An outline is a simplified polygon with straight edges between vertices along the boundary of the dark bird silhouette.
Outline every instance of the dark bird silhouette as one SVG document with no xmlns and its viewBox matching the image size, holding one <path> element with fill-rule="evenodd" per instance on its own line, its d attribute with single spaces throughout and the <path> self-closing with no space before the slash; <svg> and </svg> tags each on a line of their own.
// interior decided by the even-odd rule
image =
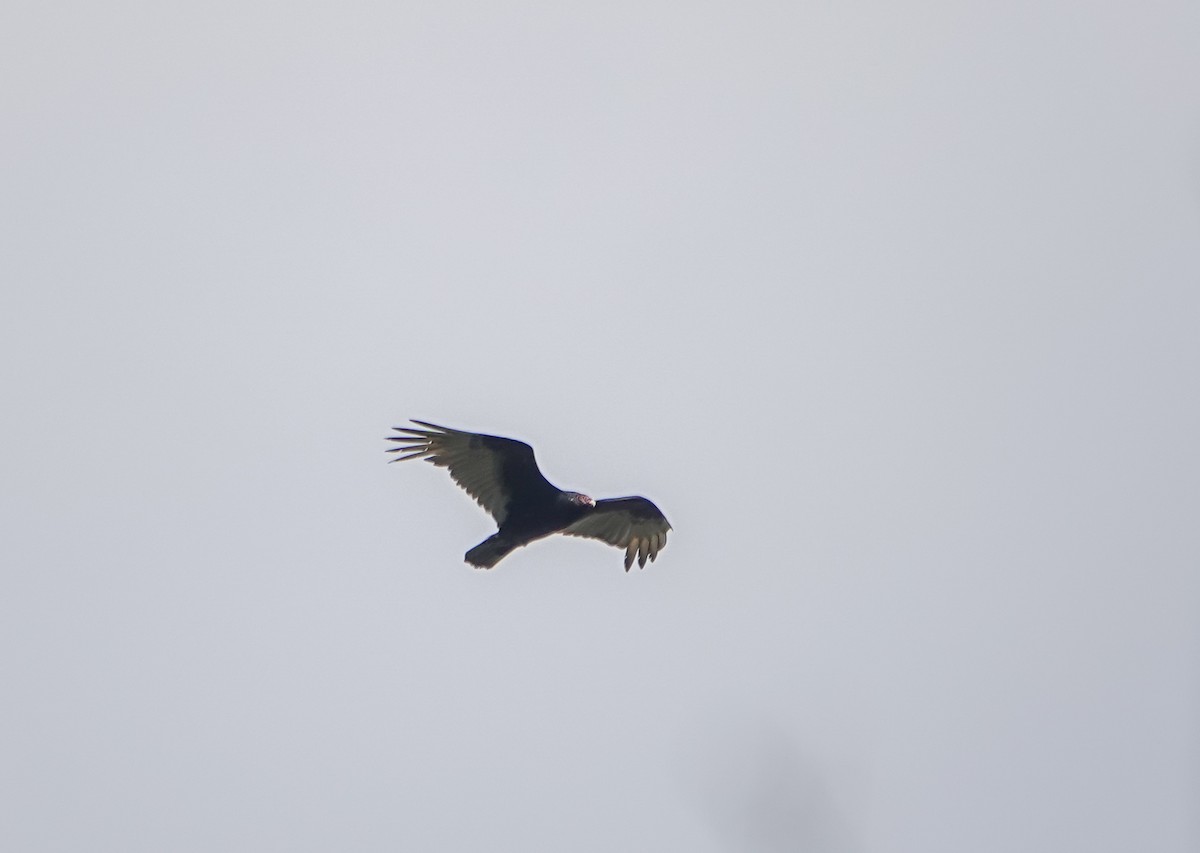
<svg viewBox="0 0 1200 853">
<path fill-rule="evenodd" d="M 639 567 L 655 559 L 664 546 L 671 526 L 656 505 L 642 496 L 597 500 L 581 493 L 561 490 L 547 481 L 537 466 L 531 445 L 513 439 L 461 431 L 413 419 L 421 428 L 394 427 L 399 434 L 387 438 L 398 445 L 387 452 L 400 453 L 390 462 L 419 458 L 448 470 L 452 478 L 496 520 L 499 531 L 464 554 L 466 563 L 489 570 L 513 550 L 554 533 L 593 538 L 626 550 L 624 563 L 627 573 L 636 557 Z"/>
</svg>

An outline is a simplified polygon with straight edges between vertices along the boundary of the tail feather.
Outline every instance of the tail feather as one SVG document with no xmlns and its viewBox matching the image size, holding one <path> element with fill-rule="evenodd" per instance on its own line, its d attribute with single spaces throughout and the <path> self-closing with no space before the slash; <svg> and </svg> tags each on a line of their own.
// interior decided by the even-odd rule
<svg viewBox="0 0 1200 853">
<path fill-rule="evenodd" d="M 493 567 L 502 559 L 521 544 L 502 538 L 498 532 L 465 553 L 465 561 L 478 568 L 489 569 Z"/>
</svg>

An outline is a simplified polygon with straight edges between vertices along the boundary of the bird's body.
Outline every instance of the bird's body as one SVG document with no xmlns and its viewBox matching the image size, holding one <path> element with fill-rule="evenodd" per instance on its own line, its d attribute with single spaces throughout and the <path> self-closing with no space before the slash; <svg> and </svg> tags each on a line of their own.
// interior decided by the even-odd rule
<svg viewBox="0 0 1200 853">
<path fill-rule="evenodd" d="M 399 435 L 388 437 L 399 445 L 389 451 L 400 453 L 393 461 L 420 458 L 448 470 L 454 480 L 496 519 L 499 531 L 466 553 L 465 560 L 478 568 L 491 568 L 511 551 L 554 533 L 596 538 L 626 550 L 625 567 L 628 571 L 635 557 L 642 568 L 648 558 L 652 562 L 665 544 L 670 525 L 655 505 L 644 497 L 629 497 L 596 501 L 582 493 L 559 490 L 539 472 L 531 446 L 513 439 L 445 428 L 421 421 L 413 421 L 424 429 L 395 427 Z"/>
</svg>

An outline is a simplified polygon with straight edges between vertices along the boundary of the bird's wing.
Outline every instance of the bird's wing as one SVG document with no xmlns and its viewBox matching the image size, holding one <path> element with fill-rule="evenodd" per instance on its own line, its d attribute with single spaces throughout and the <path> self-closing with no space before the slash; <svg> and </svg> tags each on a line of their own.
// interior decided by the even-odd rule
<svg viewBox="0 0 1200 853">
<path fill-rule="evenodd" d="M 627 572 L 636 558 L 640 567 L 644 567 L 647 560 L 654 561 L 666 543 L 667 533 L 672 529 L 666 518 L 654 503 L 643 497 L 625 497 L 597 501 L 594 510 L 562 531 L 566 535 L 594 538 L 626 550 L 624 565 Z"/>
<path fill-rule="evenodd" d="M 447 468 L 452 478 L 500 524 L 506 520 L 509 505 L 515 495 L 523 497 L 555 493 L 557 489 L 548 482 L 537 467 L 533 450 L 528 444 L 512 439 L 462 431 L 414 420 L 422 428 L 394 427 L 399 434 L 387 438 L 398 445 L 388 451 L 400 454 L 391 461 L 422 458 L 437 466 Z"/>
</svg>

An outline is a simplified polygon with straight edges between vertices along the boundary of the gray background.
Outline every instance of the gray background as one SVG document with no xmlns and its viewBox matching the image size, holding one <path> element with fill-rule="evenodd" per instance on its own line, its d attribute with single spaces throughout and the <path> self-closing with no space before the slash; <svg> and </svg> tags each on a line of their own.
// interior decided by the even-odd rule
<svg viewBox="0 0 1200 853">
<path fill-rule="evenodd" d="M 1200 844 L 1200 566 L 1197 374 L 1200 352 L 1200 4 L 1176 3 L 343 3 L 67 4 L 8 2 L 0 15 L 3 432 L 0 627 L 0 847 L 16 851 L 414 850 L 1195 851 Z M 625 575 L 618 550 L 560 536 L 515 553 L 490 574 L 469 570 L 461 554 L 492 531 L 487 517 L 430 465 L 384 465 L 385 430 L 411 416 L 530 440 L 552 482 L 600 497 L 643 493 L 662 505 L 677 531 L 655 566 Z"/>
</svg>

